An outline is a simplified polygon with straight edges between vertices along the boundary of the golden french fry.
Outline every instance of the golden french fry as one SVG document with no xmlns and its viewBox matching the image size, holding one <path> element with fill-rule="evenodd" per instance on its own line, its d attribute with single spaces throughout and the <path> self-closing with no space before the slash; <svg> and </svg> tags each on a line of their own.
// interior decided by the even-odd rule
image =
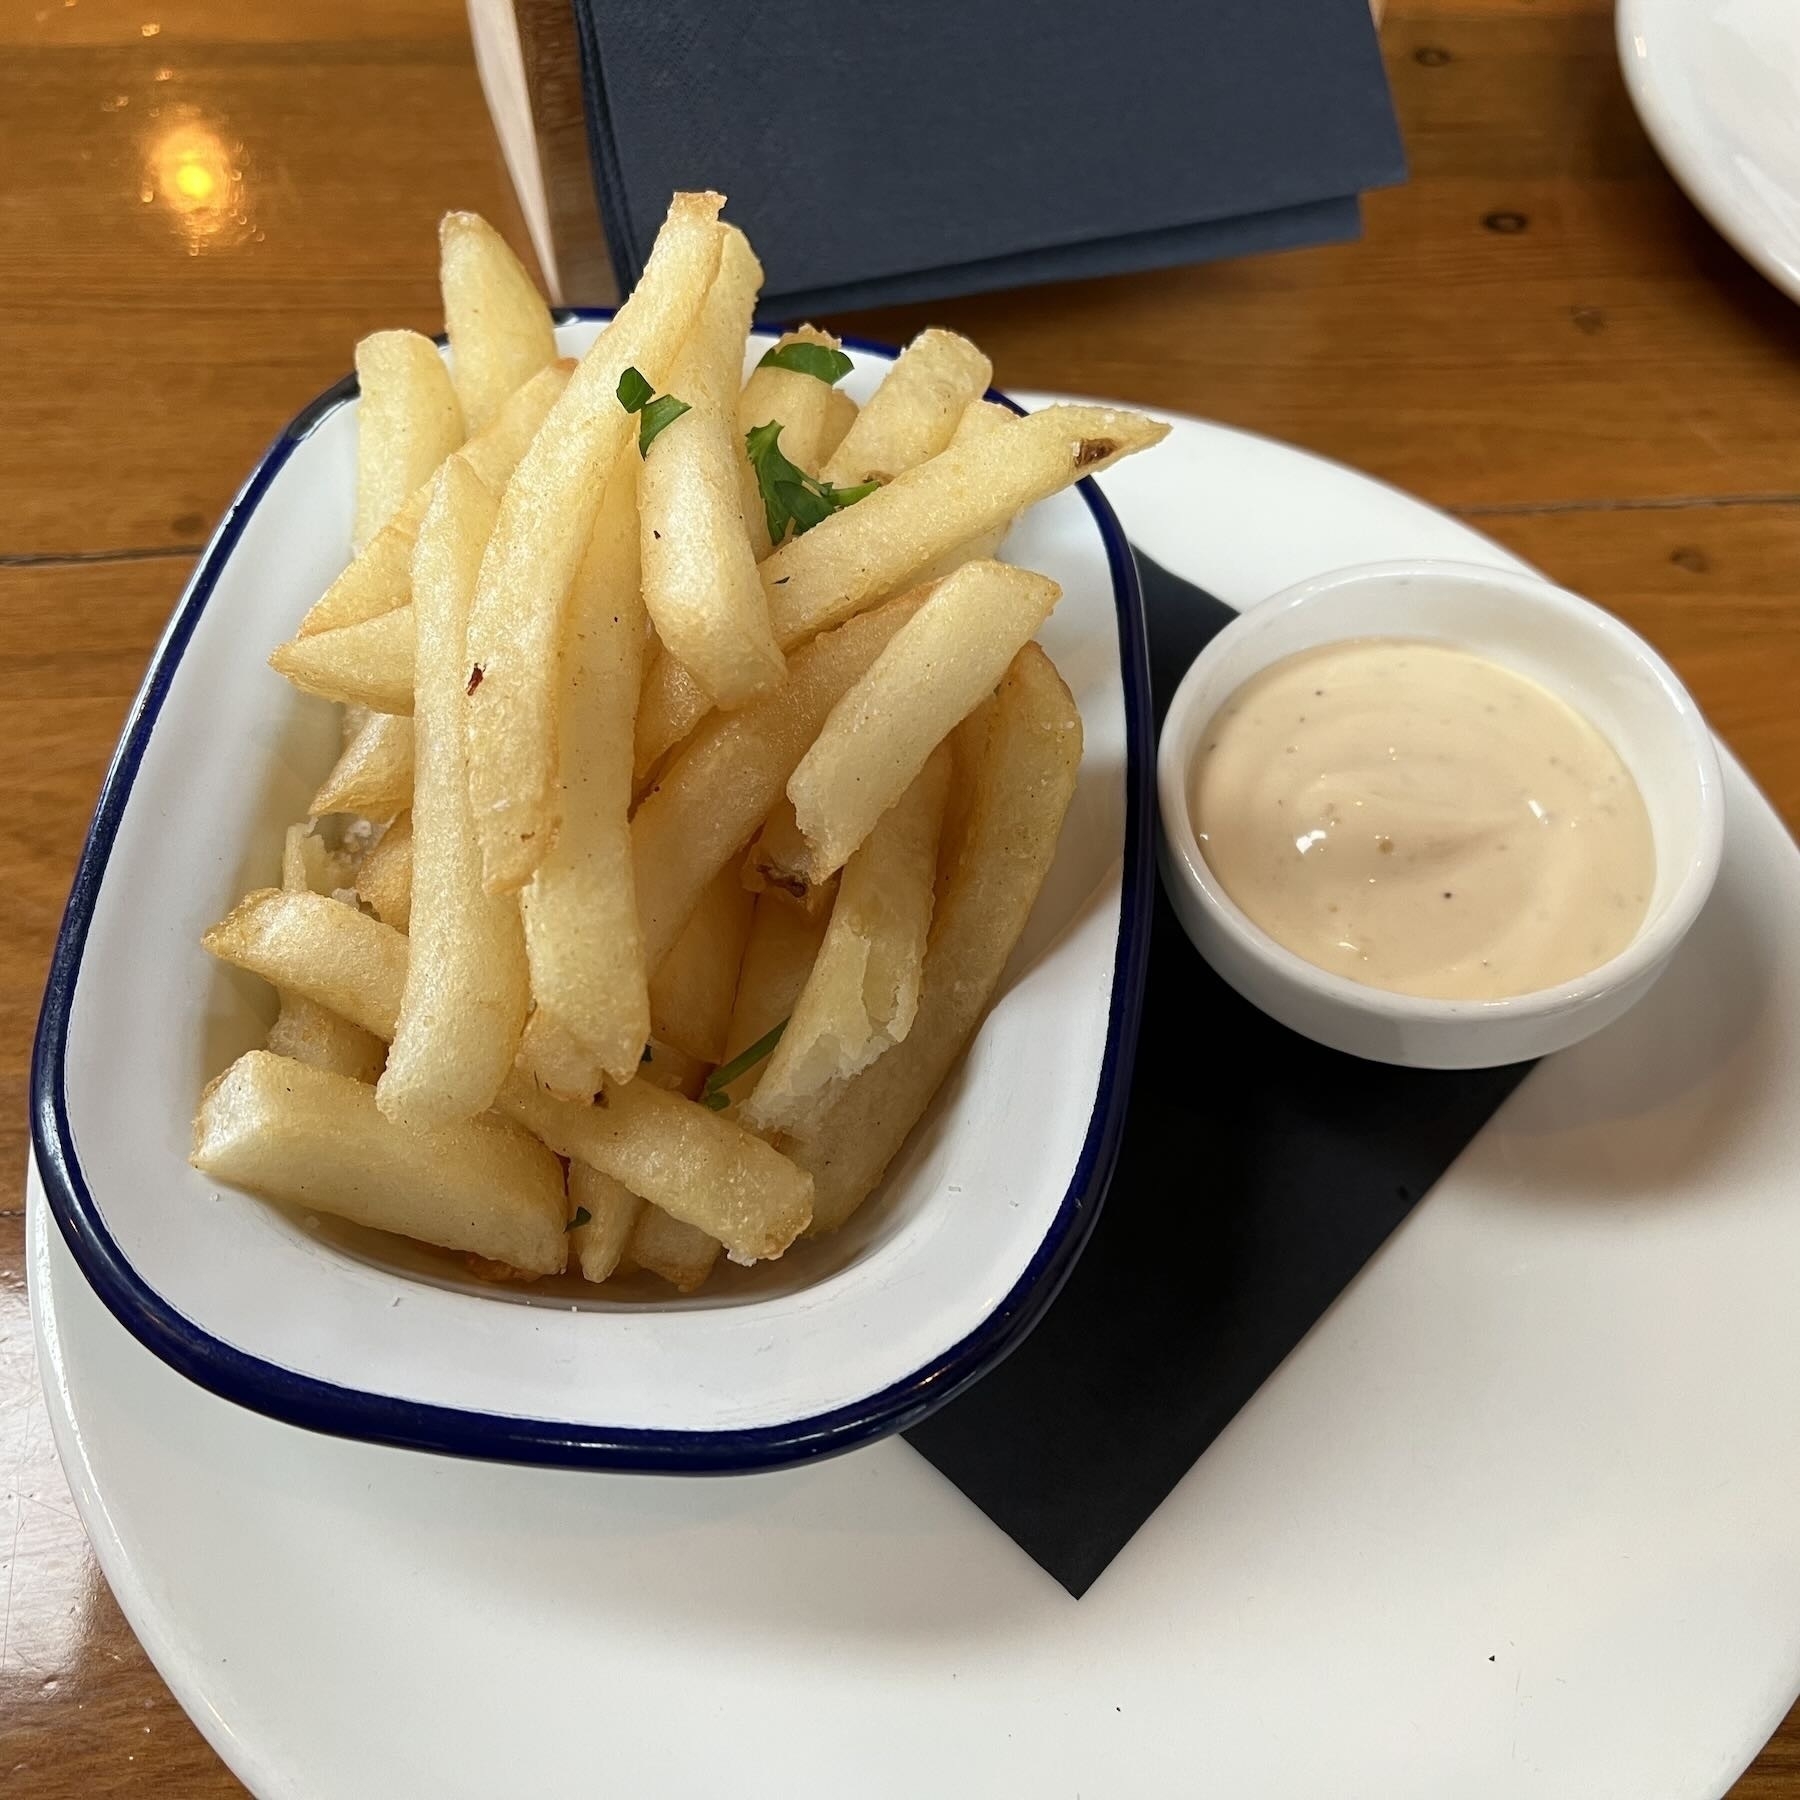
<svg viewBox="0 0 1800 1800">
<path fill-rule="evenodd" d="M 600 1169 L 669 1214 L 718 1238 L 734 1261 L 748 1262 L 779 1257 L 811 1217 L 811 1183 L 787 1158 L 722 1114 L 642 1080 L 606 1087 L 603 1103 L 586 1105 L 545 1094 L 523 1071 L 515 1071 L 501 1092 L 499 1109 L 528 1128 L 559 1154 Z"/>
<path fill-rule="evenodd" d="M 1080 716 L 1069 693 L 1041 648 L 1032 643 L 1020 651 L 1000 688 L 957 869 L 936 912 L 918 1010 L 907 1038 L 841 1091 L 811 1137 L 788 1144 L 789 1155 L 814 1176 L 814 1232 L 839 1226 L 875 1186 L 979 1023 L 1045 878 L 1076 782 L 1082 743 Z"/>
<path fill-rule="evenodd" d="M 767 603 L 758 577 L 739 484 L 745 449 L 736 429 L 736 403 L 744 343 L 763 273 L 742 232 L 726 226 L 717 274 L 669 379 L 670 389 L 689 409 L 662 429 L 644 455 L 639 496 L 643 599 L 665 653 L 682 662 L 719 705 L 736 706 L 781 684 L 785 665 L 770 630 Z"/>
<path fill-rule="evenodd" d="M 682 742 L 714 706 L 710 695 L 679 661 L 657 647 L 651 657 L 641 692 L 635 728 L 633 773 L 635 781 L 645 779 L 669 751 Z"/>
<path fill-rule="evenodd" d="M 666 1090 L 691 1098 L 698 1096 L 702 1089 L 708 1070 L 708 1064 L 671 1045 L 653 1040 L 647 1046 L 638 1077 Z"/>
<path fill-rule="evenodd" d="M 885 482 L 929 459 L 948 445 L 966 409 L 983 395 L 992 378 L 992 363 L 976 346 L 953 332 L 928 328 L 903 350 L 821 471 L 823 481 L 847 487 L 873 480 Z"/>
<path fill-rule="evenodd" d="M 482 568 L 469 625 L 467 726 L 470 787 L 486 885 L 493 892 L 513 892 L 527 880 L 553 844 L 556 828 L 558 660 L 573 581 L 590 538 L 603 486 L 620 452 L 631 452 L 639 422 L 617 399 L 618 382 L 629 366 L 660 391 L 700 310 L 718 264 L 722 231 L 716 220 L 722 201 L 717 194 L 677 194 L 638 285 L 578 365 L 508 483 Z"/>
<path fill-rule="evenodd" d="M 566 1203 L 562 1170 L 555 1156 L 519 1127 L 489 1114 L 425 1134 L 392 1124 L 377 1107 L 374 1090 L 362 1082 L 265 1052 L 251 1051 L 206 1089 L 196 1121 L 192 1165 L 223 1182 L 281 1201 L 545 1275 L 564 1268 Z"/>
<path fill-rule="evenodd" d="M 321 894 L 270 889 L 252 891 L 202 937 L 202 944 L 213 956 L 264 978 L 283 991 L 299 994 L 385 1040 L 392 1039 L 406 979 L 409 941 L 400 931 L 344 902 Z"/>
<path fill-rule="evenodd" d="M 941 745 L 902 796 L 888 809 L 844 868 L 826 932 L 805 987 L 760 1080 L 742 1108 L 742 1120 L 752 1130 L 806 1135 L 841 1088 L 908 1035 L 916 1015 L 933 904 L 939 836 L 951 770 L 951 753 Z"/>
<path fill-rule="evenodd" d="M 859 416 L 859 409 L 854 399 L 840 388 L 833 388 L 828 394 L 824 420 L 820 433 L 817 454 L 822 464 L 837 449 Z"/>
<path fill-rule="evenodd" d="M 671 1214 L 719 1238 L 734 1258 L 747 1261 L 780 1255 L 810 1218 L 811 1182 L 790 1161 L 730 1119 L 644 1078 L 606 1087 L 603 1105 L 560 1099 L 542 1090 L 527 1071 L 534 1063 L 529 1027 L 518 1068 L 506 1078 L 496 1108 L 540 1138 L 559 1155 L 589 1164 Z M 268 889 L 248 896 L 201 940 L 210 953 L 336 1011 L 379 1036 L 392 1038 L 407 978 L 408 938 L 340 901 Z"/>
<path fill-rule="evenodd" d="M 784 799 L 771 814 L 747 854 L 741 873 L 742 884 L 748 891 L 759 894 L 773 887 L 809 913 L 828 909 L 835 891 L 830 883 L 812 884 L 804 872 L 811 860 L 811 848 L 801 832 L 791 802 Z"/>
<path fill-rule="evenodd" d="M 554 328 L 549 310 L 529 274 L 497 231 L 486 220 L 471 212 L 448 212 L 439 223 L 440 277 L 454 386 L 470 435 L 480 432 L 496 415 L 507 398 L 556 357 Z"/>
<path fill-rule="evenodd" d="M 777 694 L 734 712 L 716 714 L 674 762 L 663 779 L 639 807 L 631 825 L 646 966 L 654 973 L 679 937 L 707 885 L 745 846 L 780 798 L 784 786 L 831 709 L 923 601 L 923 595 L 906 595 L 815 640 L 788 660 L 788 682 Z"/>
<path fill-rule="evenodd" d="M 966 838 L 972 800 L 976 792 L 998 703 L 995 694 L 987 695 L 946 740 L 952 759 L 952 772 L 944 817 L 940 833 L 936 887 L 939 904 L 955 874 Z"/>
<path fill-rule="evenodd" d="M 440 488 L 418 530 L 413 580 L 418 631 L 415 792 L 412 809 L 413 891 L 408 934 L 413 949 L 397 1029 L 377 1095 L 383 1112 L 397 1122 L 428 1129 L 487 1110 L 513 1063 L 529 1005 L 529 983 L 518 903 L 511 894 L 491 895 L 484 889 L 468 791 L 463 717 L 464 647 L 471 597 L 496 512 L 494 497 L 465 464 L 453 457 L 440 474 Z"/>
<path fill-rule="evenodd" d="M 727 865 L 708 885 L 680 937 L 649 984 L 650 1017 L 656 1038 L 710 1064 L 722 1061 L 754 899 L 744 888 L 735 869 Z"/>
<path fill-rule="evenodd" d="M 569 1234 L 570 1259 L 588 1282 L 602 1283 L 617 1271 L 646 1203 L 615 1180 L 577 1161 L 568 1167 L 568 1198 L 574 1209 Z"/>
<path fill-rule="evenodd" d="M 281 989 L 277 1016 L 265 1044 L 272 1053 L 371 1084 L 379 1078 L 385 1058 L 385 1046 L 379 1038 L 304 995 Z M 282 860 L 283 889 L 289 892 L 331 894 L 344 890 L 352 876 L 347 856 L 330 850 L 314 830 L 298 824 L 287 829 Z"/>
<path fill-rule="evenodd" d="M 358 898 L 373 910 L 377 918 L 401 931 L 409 929 L 412 886 L 412 833 L 410 812 L 399 815 L 360 861 L 353 884 Z"/>
<path fill-rule="evenodd" d="M 332 813 L 355 813 L 378 822 L 391 820 L 410 804 L 413 778 L 414 723 L 409 716 L 369 712 L 313 799 L 310 809 L 315 816 Z"/>
<path fill-rule="evenodd" d="M 918 572 L 961 545 L 1003 526 L 1021 510 L 1157 441 L 1167 434 L 1167 425 L 1138 414 L 1089 405 L 1054 405 L 998 431 L 974 433 L 777 549 L 760 566 L 777 642 L 786 650 L 911 583 Z"/>
<path fill-rule="evenodd" d="M 912 578 L 915 585 L 940 579 L 965 563 L 993 558 L 1009 535 L 1013 521 L 1009 519 L 954 548 L 935 559 Z M 972 402 L 963 413 L 951 441 L 952 445 L 967 444 L 1014 423 L 1018 415 L 1001 403 L 983 399 Z"/>
<path fill-rule="evenodd" d="M 559 751 L 562 822 L 555 844 L 520 894 L 533 1000 L 559 1023 L 567 1042 L 550 1085 L 558 1091 L 597 1093 L 603 1072 L 622 1082 L 636 1073 L 650 1026 L 650 1006 L 638 915 L 630 826 L 632 732 L 644 650 L 644 616 L 638 581 L 637 470 L 623 458 L 616 466 L 576 581 L 563 660 Z"/>
<path fill-rule="evenodd" d="M 992 690 L 1021 646 L 1031 638 L 1060 598 L 1060 586 L 1046 577 L 991 561 L 966 565 L 941 581 L 834 708 L 786 786 L 800 830 L 812 851 L 802 871 L 814 883 L 840 867 L 910 784 L 934 749 Z"/>
<path fill-rule="evenodd" d="M 627 1251 L 632 1263 L 670 1282 L 680 1293 L 691 1293 L 705 1282 L 722 1250 L 718 1240 L 699 1228 L 675 1218 L 656 1207 L 645 1205 L 637 1216 Z"/>
<path fill-rule="evenodd" d="M 357 486 L 353 546 L 359 552 L 467 435 L 449 373 L 435 344 L 414 331 L 379 331 L 359 341 L 354 357 L 361 394 L 357 412 Z"/>
<path fill-rule="evenodd" d="M 820 442 L 837 412 L 833 400 L 846 399 L 834 387 L 810 374 L 759 363 L 743 386 L 737 404 L 738 460 L 742 505 L 755 556 L 759 562 L 771 548 L 760 489 L 754 469 L 742 452 L 743 439 L 751 430 L 775 421 L 781 425 L 779 448 L 786 459 L 807 474 L 816 475 L 825 456 Z M 798 342 L 835 350 L 842 347 L 838 338 L 807 324 L 778 338 L 776 351 Z M 856 416 L 852 401 L 849 416 Z"/>
<path fill-rule="evenodd" d="M 265 1046 L 270 1053 L 373 1086 L 378 1079 L 385 1059 L 385 1047 L 378 1039 L 304 997 L 283 994 L 277 1016 L 268 1033 Z"/>
<path fill-rule="evenodd" d="M 365 620 L 410 602 L 412 541 L 434 490 L 432 477 L 421 482 L 302 619 L 299 630 L 301 636 Z M 549 364 L 508 397 L 492 421 L 464 444 L 459 452 L 490 489 L 501 491 L 575 366 L 571 358 Z"/>
<path fill-rule="evenodd" d="M 269 657 L 270 666 L 303 691 L 348 704 L 361 704 L 381 713 L 409 714 L 413 711 L 414 619 L 410 604 L 360 621 L 291 640 L 279 646 Z"/>
<path fill-rule="evenodd" d="M 779 891 L 766 891 L 757 897 L 723 1055 L 727 1067 L 788 1020 L 812 970 L 831 915 L 828 906 L 810 908 L 796 903 Z M 728 1112 L 734 1112 L 757 1086 L 766 1064 L 760 1059 L 723 1086 Z"/>
</svg>

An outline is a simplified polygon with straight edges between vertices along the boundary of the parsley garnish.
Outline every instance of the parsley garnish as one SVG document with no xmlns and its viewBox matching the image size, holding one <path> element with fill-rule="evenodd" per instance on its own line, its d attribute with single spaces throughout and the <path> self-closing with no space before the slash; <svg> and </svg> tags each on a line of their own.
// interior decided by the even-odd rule
<svg viewBox="0 0 1800 1800">
<path fill-rule="evenodd" d="M 773 347 L 763 355 L 757 366 L 779 368 L 812 376 L 831 387 L 852 371 L 854 365 L 851 358 L 840 349 L 804 340 L 798 340 Z"/>
<path fill-rule="evenodd" d="M 639 414 L 639 440 L 640 456 L 645 455 L 657 435 L 676 419 L 691 409 L 689 404 L 669 394 L 653 397 L 654 389 L 635 367 L 627 367 L 620 377 L 616 392 L 620 404 L 627 412 Z"/>
<path fill-rule="evenodd" d="M 781 453 L 778 440 L 783 427 L 778 421 L 771 421 L 746 432 L 746 452 L 756 474 L 772 546 L 784 542 L 790 523 L 797 537 L 834 513 L 867 496 L 881 484 L 874 481 L 842 489 L 807 475 Z"/>
<path fill-rule="evenodd" d="M 566 1232 L 587 1224 L 591 1222 L 591 1212 L 586 1207 L 578 1207 L 573 1217 L 566 1228 Z"/>
<path fill-rule="evenodd" d="M 713 1071 L 706 1080 L 700 1099 L 702 1104 L 715 1111 L 725 1109 L 730 1103 L 730 1097 L 723 1091 L 735 1080 L 773 1052 L 789 1021 L 784 1019 L 736 1057 Z"/>
</svg>

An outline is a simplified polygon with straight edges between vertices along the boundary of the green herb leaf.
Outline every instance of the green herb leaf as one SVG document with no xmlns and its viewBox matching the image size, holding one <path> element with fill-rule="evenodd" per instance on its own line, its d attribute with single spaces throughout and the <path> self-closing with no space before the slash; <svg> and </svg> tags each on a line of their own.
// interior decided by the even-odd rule
<svg viewBox="0 0 1800 1800">
<path fill-rule="evenodd" d="M 740 1054 L 712 1072 L 707 1079 L 701 1095 L 702 1103 L 714 1110 L 721 1110 L 731 1102 L 724 1091 L 738 1078 L 772 1053 L 779 1042 L 789 1021 L 784 1018 Z"/>
<path fill-rule="evenodd" d="M 640 411 L 639 456 L 647 455 L 648 450 L 657 435 L 670 424 L 691 409 L 689 404 L 671 395 L 665 394 L 652 400 Z"/>
<path fill-rule="evenodd" d="M 781 453 L 778 439 L 783 428 L 778 421 L 771 421 L 746 432 L 746 452 L 756 474 L 772 546 L 782 543 L 791 525 L 796 536 L 803 534 L 831 514 L 865 497 L 881 484 L 872 482 L 842 489 L 808 476 Z"/>
<path fill-rule="evenodd" d="M 591 1212 L 586 1207 L 579 1207 L 566 1228 L 566 1232 L 587 1224 L 591 1222 Z"/>
<path fill-rule="evenodd" d="M 760 360 L 758 366 L 780 368 L 811 376 L 827 384 L 834 385 L 853 370 L 853 360 L 842 351 L 825 345 L 801 340 L 772 347 Z"/>
<path fill-rule="evenodd" d="M 650 400 L 654 392 L 653 387 L 635 367 L 628 367 L 623 371 L 617 386 L 616 395 L 622 407 L 629 413 L 639 413 Z"/>
</svg>

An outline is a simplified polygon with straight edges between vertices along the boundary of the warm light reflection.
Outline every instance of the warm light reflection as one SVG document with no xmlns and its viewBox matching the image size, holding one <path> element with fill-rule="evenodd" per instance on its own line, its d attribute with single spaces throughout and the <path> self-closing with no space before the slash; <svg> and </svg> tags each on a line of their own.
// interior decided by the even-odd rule
<svg viewBox="0 0 1800 1800">
<path fill-rule="evenodd" d="M 145 183 L 140 195 L 146 202 L 160 201 L 187 242 L 191 254 L 198 254 L 202 246 L 238 243 L 250 235 L 240 146 L 229 145 L 219 132 L 185 108 L 185 115 L 149 141 Z"/>
</svg>

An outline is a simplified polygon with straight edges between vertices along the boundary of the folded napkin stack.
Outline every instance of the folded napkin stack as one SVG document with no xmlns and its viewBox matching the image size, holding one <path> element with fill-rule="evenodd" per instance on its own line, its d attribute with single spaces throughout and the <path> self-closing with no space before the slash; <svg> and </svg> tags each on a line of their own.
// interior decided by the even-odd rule
<svg viewBox="0 0 1800 1800">
<path fill-rule="evenodd" d="M 595 182 L 620 289 L 634 284 L 674 189 L 723 190 L 767 268 L 762 316 L 776 318 L 1199 261 L 1354 237 L 1361 191 L 1401 180 L 1405 167 L 1367 0 L 918 0 L 868 8 L 788 9 L 723 0 L 574 0 Z"/>
</svg>

